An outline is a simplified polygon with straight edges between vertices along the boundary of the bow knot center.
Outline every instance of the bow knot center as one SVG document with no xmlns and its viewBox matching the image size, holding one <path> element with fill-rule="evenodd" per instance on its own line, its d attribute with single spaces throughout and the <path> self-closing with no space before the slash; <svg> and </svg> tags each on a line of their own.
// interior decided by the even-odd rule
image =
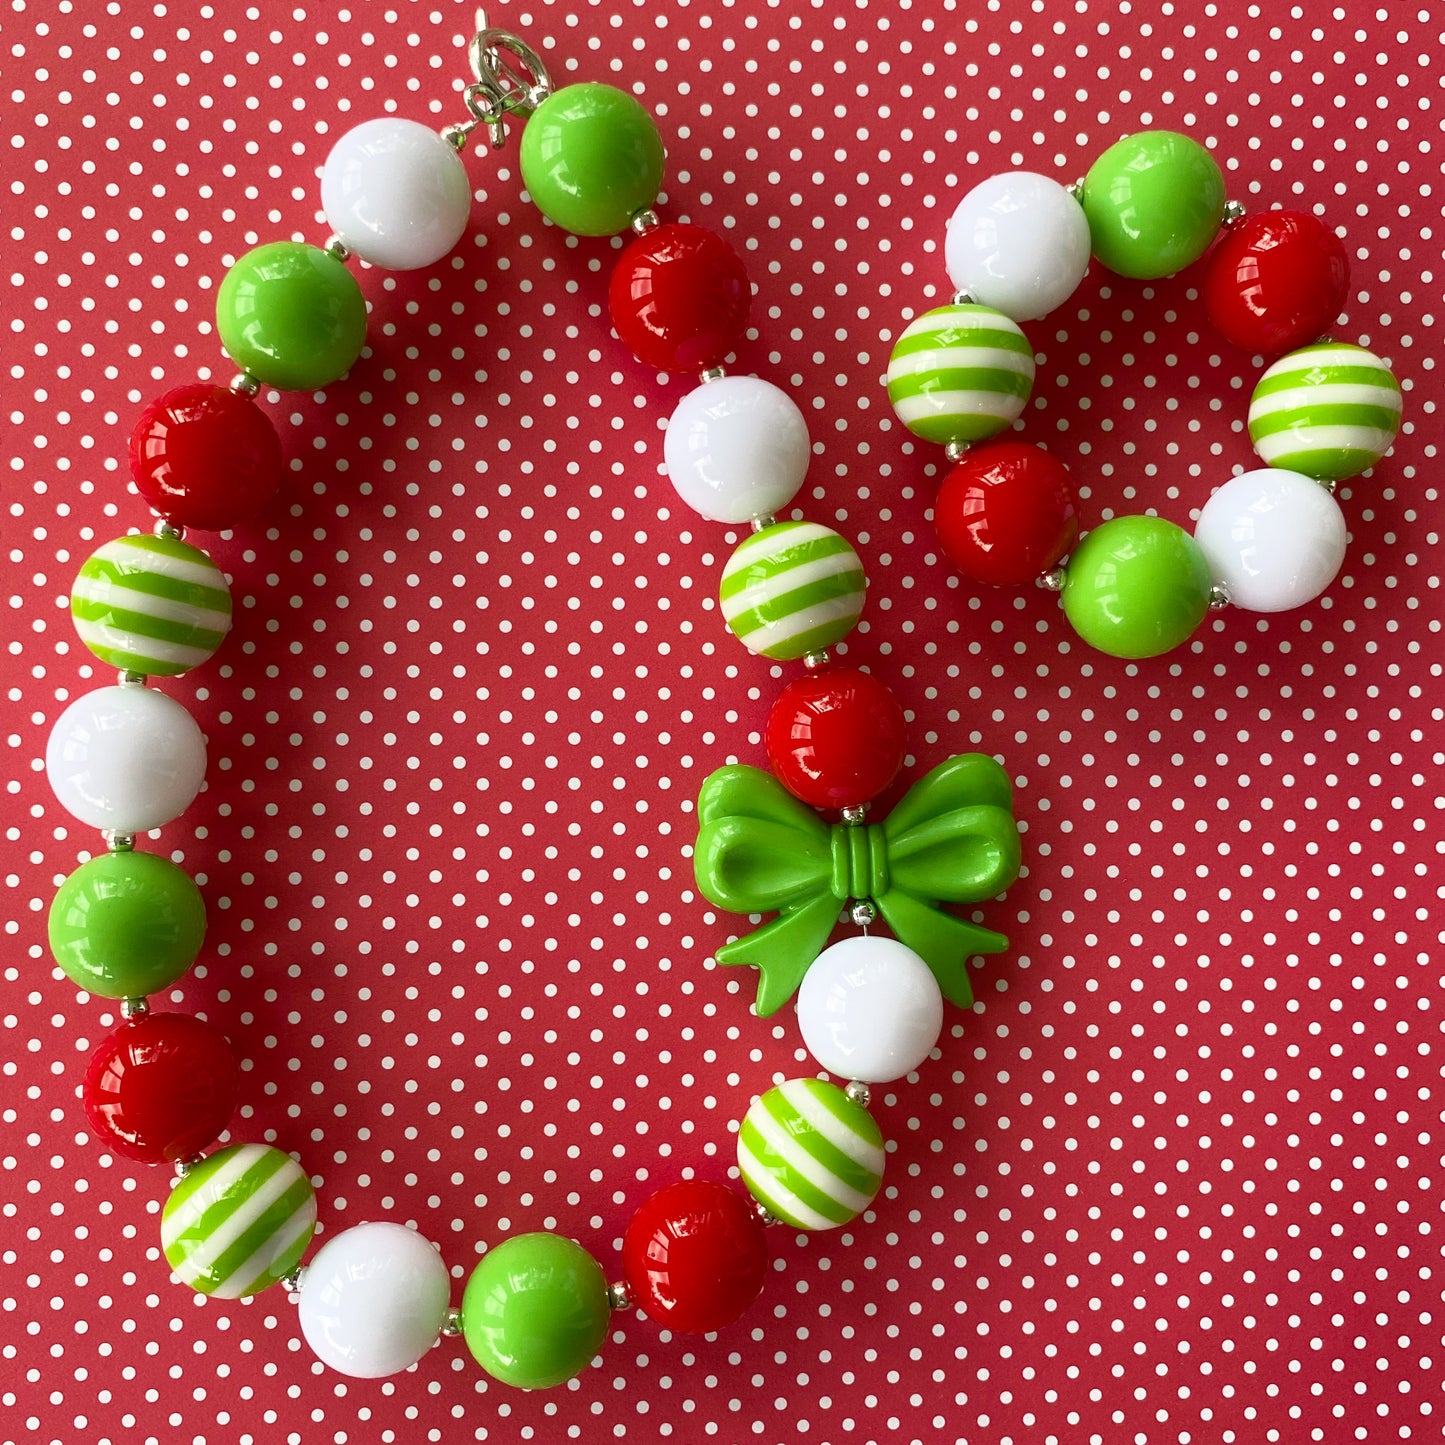
<svg viewBox="0 0 1445 1445">
<path fill-rule="evenodd" d="M 840 901 L 868 899 L 876 900 L 890 890 L 886 839 L 883 824 L 862 825 L 834 824 L 830 831 L 832 858 L 831 892 Z"/>
</svg>

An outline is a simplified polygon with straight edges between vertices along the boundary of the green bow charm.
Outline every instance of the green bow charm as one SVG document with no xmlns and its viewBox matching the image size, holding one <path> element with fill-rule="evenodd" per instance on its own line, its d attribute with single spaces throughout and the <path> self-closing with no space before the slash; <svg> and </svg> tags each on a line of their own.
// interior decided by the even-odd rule
<svg viewBox="0 0 1445 1445">
<path fill-rule="evenodd" d="M 756 965 L 760 971 L 756 1009 L 763 1016 L 777 1011 L 792 995 L 824 946 L 845 901 L 871 899 L 898 939 L 924 958 L 935 975 L 945 998 L 967 1008 L 973 1000 L 966 964 L 968 956 L 1004 951 L 1008 939 L 937 908 L 937 902 L 970 903 L 994 896 L 1016 880 L 1021 862 L 1009 777 L 991 757 L 974 753 L 952 757 L 917 781 L 883 824 L 828 824 L 762 769 L 734 764 L 717 769 L 703 783 L 698 802 L 699 834 L 693 861 L 698 888 L 712 904 L 735 913 L 779 912 L 779 918 L 717 951 L 719 963 Z"/>
</svg>

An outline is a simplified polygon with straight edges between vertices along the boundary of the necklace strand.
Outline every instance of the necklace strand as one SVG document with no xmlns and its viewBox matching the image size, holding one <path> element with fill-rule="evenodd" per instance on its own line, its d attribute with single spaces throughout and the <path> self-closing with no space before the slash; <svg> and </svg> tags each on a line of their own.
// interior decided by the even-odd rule
<svg viewBox="0 0 1445 1445">
<path fill-rule="evenodd" d="M 936 906 L 984 899 L 1006 888 L 1020 868 L 1008 779 L 993 760 L 973 753 L 948 760 L 919 781 L 884 823 L 867 822 L 866 804 L 893 783 L 905 750 L 901 708 L 870 674 L 833 665 L 827 649 L 849 634 L 863 606 L 863 568 L 851 546 L 831 528 L 776 517 L 802 484 L 810 450 L 803 416 L 781 391 L 753 378 L 726 376 L 721 364 L 745 333 L 750 287 L 740 262 L 720 238 L 694 225 L 663 225 L 652 208 L 661 182 L 662 146 L 650 119 L 625 92 L 586 83 L 554 92 L 540 56 L 517 37 L 483 29 L 470 43 L 469 121 L 441 133 L 395 119 L 364 123 L 339 140 L 323 173 L 322 200 L 336 233 L 319 249 L 288 242 L 258 246 L 229 269 L 218 294 L 218 331 L 241 371 L 230 387 L 182 386 L 148 406 L 132 434 L 132 474 L 160 521 L 153 532 L 105 544 L 80 570 L 72 610 L 86 646 L 121 671 L 117 685 L 82 697 L 57 722 L 46 761 L 58 796 L 82 820 L 103 827 L 109 848 L 65 882 L 51 911 L 51 943 L 66 974 L 93 992 L 121 999 L 125 1022 L 92 1056 L 83 1091 L 94 1130 L 130 1158 L 176 1163 L 178 1176 L 162 1215 L 162 1248 L 178 1278 L 203 1293 L 238 1299 L 279 1282 L 298 1299 L 303 1334 L 324 1362 L 353 1376 L 383 1376 L 411 1366 L 443 1335 L 460 1335 L 494 1379 L 529 1388 L 558 1384 L 584 1369 L 606 1337 L 612 1312 L 639 1303 L 666 1328 L 707 1333 L 730 1324 L 761 1291 L 766 1266 L 765 1223 L 826 1230 L 868 1210 L 883 1181 L 884 1140 L 867 1110 L 871 1085 L 908 1075 L 935 1047 L 945 998 L 970 1004 L 966 956 L 1005 948 L 1005 939 Z M 623 1279 L 613 1284 L 581 1245 L 548 1231 L 512 1237 L 485 1252 L 455 1309 L 437 1249 L 412 1230 L 382 1221 L 344 1229 L 301 1266 L 318 1217 L 311 1181 L 292 1157 L 266 1144 L 237 1144 L 203 1155 L 235 1111 L 236 1067 L 218 1030 L 185 1015 L 152 1014 L 148 1003 L 190 967 L 205 927 L 196 885 L 168 859 L 135 851 L 136 836 L 178 816 L 201 786 L 206 756 L 199 730 L 184 709 L 145 684 L 203 663 L 229 630 L 229 594 L 219 569 L 185 540 L 185 527 L 220 529 L 267 501 L 280 471 L 280 445 L 253 401 L 265 388 L 322 389 L 347 371 L 365 343 L 365 307 L 345 260 L 409 269 L 441 260 L 465 229 L 471 193 L 456 154 L 483 127 L 498 147 L 515 117 L 528 116 L 520 159 L 527 189 L 555 223 L 584 236 L 633 230 L 610 287 L 614 325 L 644 362 L 703 377 L 668 424 L 668 470 L 681 496 L 706 517 L 752 529 L 723 572 L 722 614 L 750 651 L 807 665 L 772 710 L 768 751 L 787 788 L 759 769 L 730 764 L 710 776 L 699 799 L 698 884 L 718 907 L 780 914 L 776 921 L 718 951 L 719 961 L 759 966 L 759 1013 L 773 1013 L 797 991 L 805 1042 L 846 1089 L 813 1077 L 786 1081 L 757 1098 L 738 1130 L 738 1167 L 752 1199 L 716 1183 L 685 1178 L 646 1199 L 623 1236 Z M 826 947 L 842 906 L 861 934 Z M 898 940 L 867 934 L 880 913 Z"/>
</svg>

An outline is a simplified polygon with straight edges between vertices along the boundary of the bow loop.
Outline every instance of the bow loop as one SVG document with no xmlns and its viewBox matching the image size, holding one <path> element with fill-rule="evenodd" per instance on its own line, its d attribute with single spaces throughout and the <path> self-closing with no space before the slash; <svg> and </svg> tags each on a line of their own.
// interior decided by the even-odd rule
<svg viewBox="0 0 1445 1445">
<path fill-rule="evenodd" d="M 887 819 L 886 826 L 891 839 L 932 818 L 969 806 L 992 806 L 1012 815 L 1013 792 L 1008 773 L 991 757 L 977 752 L 952 756 L 936 766 L 911 786 Z"/>
<path fill-rule="evenodd" d="M 1021 862 L 1020 840 L 1013 818 L 1005 809 L 988 805 L 955 809 L 895 834 L 891 817 L 884 826 L 889 836 L 888 855 L 895 879 L 912 893 L 951 903 L 973 902 L 995 896 L 1016 880 Z"/>
<path fill-rule="evenodd" d="M 770 774 L 749 766 L 733 764 L 718 769 L 705 780 L 698 802 L 699 834 L 693 863 L 700 889 L 716 906 L 735 912 L 764 912 L 786 909 L 816 892 L 820 882 L 827 882 L 833 865 L 827 825 L 789 794 Z"/>
</svg>

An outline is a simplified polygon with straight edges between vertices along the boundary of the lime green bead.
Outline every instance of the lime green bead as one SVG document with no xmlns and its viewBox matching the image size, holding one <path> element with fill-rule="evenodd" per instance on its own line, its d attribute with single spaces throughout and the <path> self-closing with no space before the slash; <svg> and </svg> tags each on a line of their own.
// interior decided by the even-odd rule
<svg viewBox="0 0 1445 1445">
<path fill-rule="evenodd" d="M 1061 602 L 1069 621 L 1086 643 L 1110 655 L 1129 659 L 1152 658 L 1185 642 L 1207 614 L 1212 581 L 1206 559 L 1191 536 L 1173 523 L 1149 515 L 1113 518 L 1086 535 L 1068 562 Z"/>
<path fill-rule="evenodd" d="M 616 88 L 596 83 L 580 83 L 559 90 L 542 103 L 526 123 L 519 150 L 523 182 L 539 209 L 558 225 L 577 235 L 602 236 L 625 230 L 636 214 L 653 206 L 661 187 L 665 162 L 662 140 L 651 115 L 632 97 Z"/>
<path fill-rule="evenodd" d="M 159 855 L 139 852 L 119 852 L 99 856 L 84 864 L 65 880 L 51 905 L 48 927 L 50 948 L 66 975 L 81 988 L 106 999 L 143 997 L 166 989 L 186 972 L 200 950 L 206 926 L 206 913 L 198 888 L 184 870 Z"/>
<path fill-rule="evenodd" d="M 486 1253 L 472 1273 L 465 1290 L 461 1310 L 462 1331 L 470 1352 L 487 1372 L 504 1383 L 527 1389 L 547 1388 L 570 1379 L 585 1369 L 606 1337 L 611 1311 L 606 1280 L 599 1263 L 577 1243 L 557 1235 L 540 1232 L 512 1237 Z"/>
<path fill-rule="evenodd" d="M 366 339 L 366 307 L 359 286 L 344 264 L 326 251 L 301 243 L 279 242 L 260 246 L 240 257 L 223 278 L 217 297 L 217 324 L 222 343 L 235 363 L 264 383 L 283 389 L 307 391 L 325 387 L 348 371 L 360 354 Z"/>
<path fill-rule="evenodd" d="M 1089 224 L 1093 253 L 1108 269 L 1130 278 L 1149 279 L 1174 274 L 1202 256 L 1218 232 L 1224 216 L 1225 194 L 1223 175 L 1208 150 L 1189 137 L 1170 131 L 1150 131 L 1130 135 L 1105 151 L 1087 172 L 1080 201 Z"/>
</svg>

